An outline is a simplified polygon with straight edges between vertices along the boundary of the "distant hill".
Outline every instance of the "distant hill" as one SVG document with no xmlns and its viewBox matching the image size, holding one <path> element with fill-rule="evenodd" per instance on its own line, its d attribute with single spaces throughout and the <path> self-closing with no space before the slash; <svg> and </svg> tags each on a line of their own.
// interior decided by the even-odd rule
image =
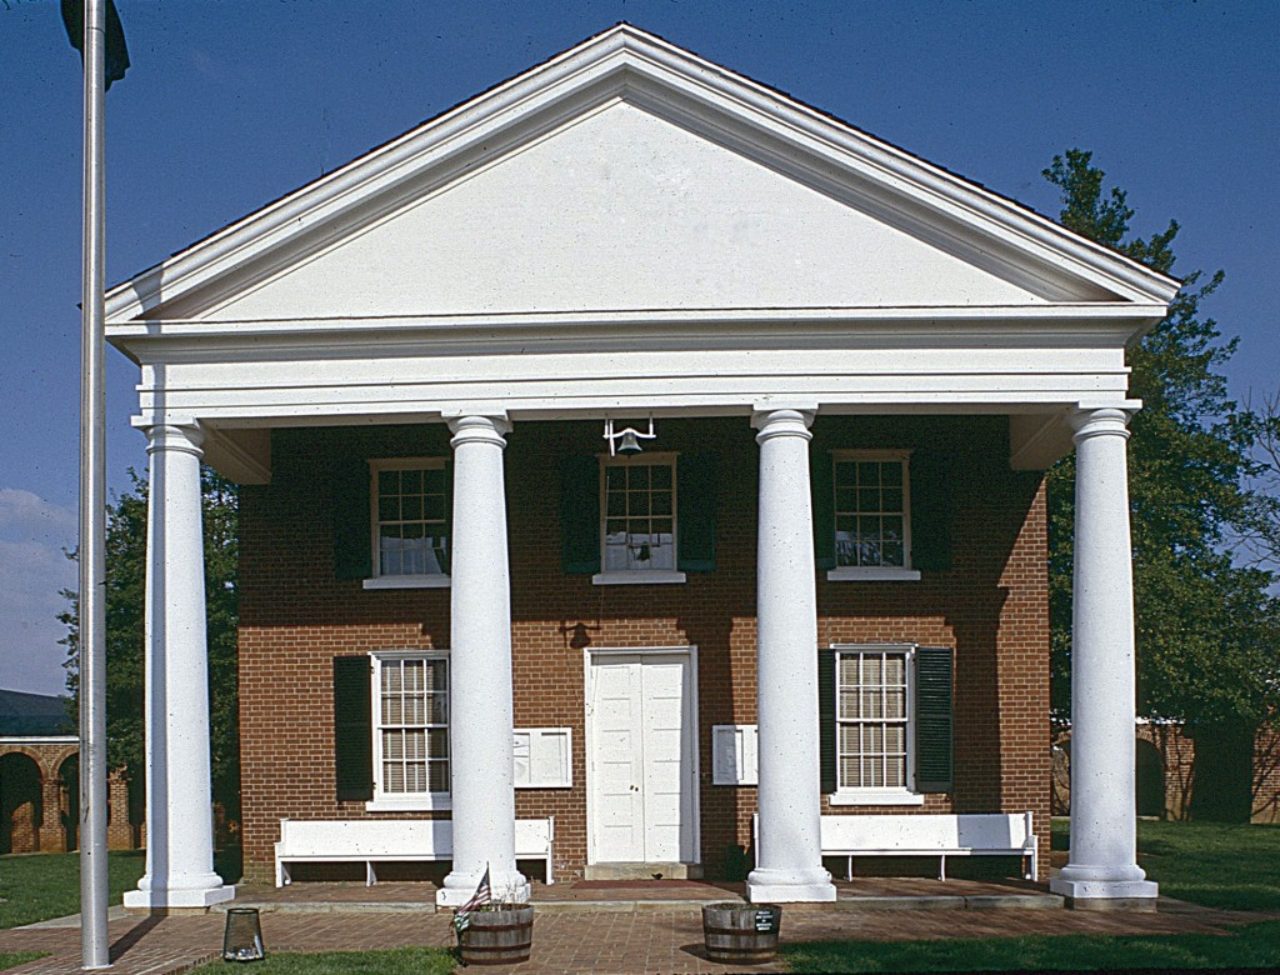
<svg viewBox="0 0 1280 975">
<path fill-rule="evenodd" d="M 76 725 L 69 715 L 70 699 L 64 696 L 46 695 L 0 689 L 0 736 L 30 736 L 72 734 L 76 733 Z"/>
</svg>

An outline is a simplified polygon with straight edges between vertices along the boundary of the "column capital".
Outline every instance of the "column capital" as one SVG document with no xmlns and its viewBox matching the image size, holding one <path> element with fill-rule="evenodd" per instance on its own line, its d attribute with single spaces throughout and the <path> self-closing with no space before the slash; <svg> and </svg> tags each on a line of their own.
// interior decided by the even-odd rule
<svg viewBox="0 0 1280 975">
<path fill-rule="evenodd" d="M 198 458 L 203 456 L 202 445 L 205 438 L 204 432 L 198 423 L 193 421 L 189 423 L 159 423 L 142 428 L 148 439 L 147 454 L 159 451 L 178 451 L 192 454 Z"/>
<path fill-rule="evenodd" d="M 756 437 L 758 444 L 777 436 L 787 436 L 800 437 L 807 441 L 813 439 L 809 429 L 814 417 L 814 411 L 791 409 L 777 409 L 765 411 L 755 411 L 752 416 L 752 427 L 759 431 Z"/>
<path fill-rule="evenodd" d="M 1120 408 L 1100 408 L 1098 409 L 1077 409 L 1069 415 L 1068 420 L 1073 430 L 1073 442 L 1078 445 L 1082 440 L 1097 436 L 1120 436 L 1127 440 L 1130 435 L 1127 427 L 1133 411 Z"/>
<path fill-rule="evenodd" d="M 449 430 L 454 434 L 450 443 L 455 449 L 465 443 L 488 443 L 504 448 L 506 444 L 505 436 L 511 432 L 512 425 L 505 416 L 485 415 L 460 415 L 448 419 Z"/>
</svg>

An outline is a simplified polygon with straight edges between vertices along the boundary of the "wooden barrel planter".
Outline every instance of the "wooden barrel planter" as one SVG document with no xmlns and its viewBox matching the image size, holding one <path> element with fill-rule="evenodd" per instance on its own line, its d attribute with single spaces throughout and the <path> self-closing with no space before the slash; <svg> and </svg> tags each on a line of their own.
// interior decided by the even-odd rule
<svg viewBox="0 0 1280 975">
<path fill-rule="evenodd" d="M 496 910 L 481 910 L 471 913 L 469 923 L 460 938 L 460 955 L 465 965 L 514 964 L 527 961 L 531 952 L 534 911 L 532 905 Z"/>
<path fill-rule="evenodd" d="M 782 910 L 778 905 L 760 904 L 718 903 L 703 906 L 704 937 L 707 954 L 711 960 L 733 964 L 753 964 L 773 960 L 777 952 Z"/>
</svg>

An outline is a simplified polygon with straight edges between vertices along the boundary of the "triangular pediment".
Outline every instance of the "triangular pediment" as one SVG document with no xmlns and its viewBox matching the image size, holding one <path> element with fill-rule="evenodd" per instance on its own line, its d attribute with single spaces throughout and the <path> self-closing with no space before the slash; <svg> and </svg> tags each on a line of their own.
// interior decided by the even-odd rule
<svg viewBox="0 0 1280 975">
<path fill-rule="evenodd" d="M 598 36 L 227 228 L 111 291 L 109 320 L 288 321 L 611 312 L 757 310 L 852 309 L 1030 308 L 1069 303 L 1148 303 L 1168 299 L 1174 283 L 998 197 L 787 99 L 651 36 L 624 25 Z"/>
<path fill-rule="evenodd" d="M 523 148 L 284 271 L 210 312 L 213 319 L 250 320 L 339 316 L 381 316 L 662 309 L 1011 305 L 1042 302 L 1044 297 L 713 142 L 625 102 L 617 102 Z"/>
</svg>

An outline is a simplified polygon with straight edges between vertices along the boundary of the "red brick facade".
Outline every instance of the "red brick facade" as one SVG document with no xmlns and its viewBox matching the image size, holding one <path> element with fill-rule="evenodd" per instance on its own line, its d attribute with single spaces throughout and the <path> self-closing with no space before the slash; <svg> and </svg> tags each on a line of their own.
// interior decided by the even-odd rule
<svg viewBox="0 0 1280 975">
<path fill-rule="evenodd" d="M 565 726 L 573 728 L 573 789 L 517 790 L 517 816 L 556 816 L 556 873 L 561 880 L 582 874 L 587 846 L 583 646 L 697 646 L 702 860 L 709 876 L 723 871 L 732 846 L 749 847 L 755 789 L 711 785 L 711 726 L 755 722 L 755 564 L 758 449 L 746 419 L 659 420 L 658 451 L 718 451 L 716 571 L 691 574 L 682 586 L 596 586 L 589 576 L 561 573 L 558 474 L 561 457 L 601 451 L 599 423 L 517 423 L 506 450 L 516 727 Z M 950 571 L 925 573 L 919 582 L 818 582 L 819 645 L 889 641 L 955 647 L 955 791 L 927 797 L 923 811 L 1032 811 L 1046 853 L 1050 781 L 1045 503 L 1040 476 L 1010 471 L 1005 417 L 817 418 L 811 449 L 943 447 L 953 455 Z M 245 875 L 267 877 L 281 818 L 364 818 L 364 804 L 335 799 L 332 657 L 380 649 L 448 647 L 448 589 L 370 591 L 334 577 L 332 470 L 335 456 L 446 456 L 447 430 L 439 426 L 284 431 L 273 439 L 273 483 L 242 492 L 240 677 Z M 823 812 L 912 812 L 911 808 L 826 808 Z"/>
</svg>

